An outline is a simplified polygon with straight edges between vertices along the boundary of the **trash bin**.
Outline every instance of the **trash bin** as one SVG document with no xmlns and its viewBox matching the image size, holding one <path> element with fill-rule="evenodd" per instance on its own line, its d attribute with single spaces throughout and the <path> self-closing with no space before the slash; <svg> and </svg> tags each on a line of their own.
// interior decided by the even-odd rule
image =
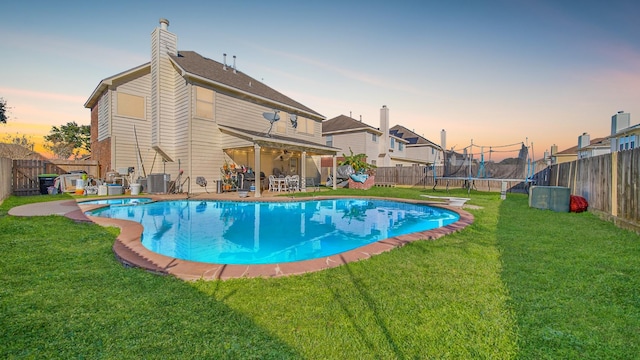
<svg viewBox="0 0 640 360">
<path fill-rule="evenodd" d="M 43 196 L 48 194 L 48 188 L 54 186 L 55 179 L 58 177 L 58 174 L 40 174 L 42 175 L 38 175 L 40 192 Z"/>
<path fill-rule="evenodd" d="M 131 195 L 139 195 L 140 193 L 141 188 L 141 184 L 133 183 L 131 184 L 130 185 L 131 191 Z"/>
<path fill-rule="evenodd" d="M 216 183 L 216 193 L 218 193 L 219 194 L 223 192 L 222 189 L 222 185 L 223 185 L 221 180 L 217 180 Z"/>
</svg>

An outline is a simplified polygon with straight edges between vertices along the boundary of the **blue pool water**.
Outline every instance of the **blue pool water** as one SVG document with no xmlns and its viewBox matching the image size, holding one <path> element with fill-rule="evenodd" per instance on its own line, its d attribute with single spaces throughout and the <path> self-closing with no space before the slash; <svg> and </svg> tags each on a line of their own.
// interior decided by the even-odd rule
<svg viewBox="0 0 640 360">
<path fill-rule="evenodd" d="M 102 205 L 106 204 L 107 205 L 128 205 L 139 204 L 153 201 L 149 198 L 120 198 L 118 199 L 106 199 L 92 200 L 79 202 L 79 204 L 84 205 L 91 205 L 95 204 Z"/>
<path fill-rule="evenodd" d="M 459 217 L 458 213 L 425 205 L 392 201 L 364 199 L 334 199 L 292 202 L 242 202 L 220 201 L 192 201 L 186 200 L 154 202 L 137 206 L 111 207 L 92 211 L 89 215 L 137 221 L 143 225 L 142 244 L 149 250 L 171 257 L 199 262 L 229 264 L 266 264 L 299 261 L 329 256 L 351 250 L 390 237 L 442 227 L 457 221 Z"/>
</svg>

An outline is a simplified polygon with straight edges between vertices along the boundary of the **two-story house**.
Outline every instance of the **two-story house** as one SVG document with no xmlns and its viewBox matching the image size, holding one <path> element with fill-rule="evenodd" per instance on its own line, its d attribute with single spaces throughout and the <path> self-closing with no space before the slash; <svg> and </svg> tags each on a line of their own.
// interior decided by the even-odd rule
<svg viewBox="0 0 640 360">
<path fill-rule="evenodd" d="M 367 162 L 378 167 L 384 167 L 410 165 L 430 165 L 441 159 L 441 147 L 400 125 L 389 128 L 389 109 L 384 105 L 380 111 L 380 127 L 376 128 L 359 120 L 343 115 L 322 122 L 322 133 L 326 145 L 342 149 L 339 153 L 349 155 L 351 150 L 354 154 L 365 154 Z M 323 166 L 328 166 L 330 162 L 324 161 Z"/>
<path fill-rule="evenodd" d="M 194 193 L 207 191 L 195 180 L 200 177 L 211 182 L 222 179 L 221 167 L 226 164 L 249 168 L 253 174 L 263 173 L 267 176 L 274 172 L 300 175 L 304 189 L 304 178 L 319 176 L 318 162 L 313 159 L 319 156 L 335 156 L 337 149 L 325 145 L 322 136 L 323 115 L 271 88 L 238 70 L 235 57 L 232 65 L 227 63 L 226 54 L 222 63 L 203 56 L 193 51 L 177 51 L 177 36 L 168 30 L 169 20 L 160 19 L 160 25 L 151 33 L 151 61 L 102 80 L 86 102 L 85 107 L 91 109 L 91 136 L 92 158 L 99 161 L 102 178 L 107 172 L 134 167 L 140 177 L 159 172 L 179 183 L 180 187 Z M 255 196 L 260 196 L 260 186 L 256 186 Z"/>
<path fill-rule="evenodd" d="M 609 136 L 611 149 L 611 152 L 613 152 L 633 149 L 638 146 L 638 141 L 640 138 L 640 124 L 630 126 L 630 114 L 620 110 L 619 112 L 612 116 L 611 125 L 611 135 Z"/>
<path fill-rule="evenodd" d="M 434 164 L 439 165 L 443 162 L 443 151 L 441 147 L 433 142 L 401 125 L 395 125 L 389 129 L 390 134 L 400 138 L 408 142 L 405 147 L 405 160 L 413 164 L 426 164 L 430 165 Z"/>
<path fill-rule="evenodd" d="M 601 138 L 595 139 L 592 142 L 588 133 L 584 133 L 578 137 L 577 155 L 577 159 L 587 158 L 605 154 L 610 153 L 610 140 L 607 138 Z"/>
</svg>

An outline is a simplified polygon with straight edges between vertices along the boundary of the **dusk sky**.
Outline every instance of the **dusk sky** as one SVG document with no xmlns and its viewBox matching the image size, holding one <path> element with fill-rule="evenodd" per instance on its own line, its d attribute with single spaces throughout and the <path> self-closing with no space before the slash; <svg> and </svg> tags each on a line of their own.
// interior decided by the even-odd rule
<svg viewBox="0 0 640 360">
<path fill-rule="evenodd" d="M 89 125 L 91 111 L 82 106 L 102 79 L 150 61 L 150 35 L 162 17 L 170 21 L 169 30 L 178 36 L 178 50 L 192 50 L 220 62 L 226 52 L 228 64 L 236 54 L 237 69 L 324 115 L 328 120 L 343 113 L 378 128 L 380 108 L 385 104 L 390 110 L 390 125 L 400 124 L 440 144 L 440 130 L 447 130 L 447 148 L 460 151 L 471 142 L 489 147 L 522 142 L 532 143 L 536 160 L 554 143 L 562 150 L 576 145 L 578 136 L 586 131 L 592 138 L 609 136 L 611 116 L 621 109 L 631 114 L 631 125 L 638 124 L 640 114 L 640 1 L 620 1 L 316 1 L 130 1 L 91 2 L 87 1 L 23 1 L 3 3 L 0 15 L 0 94 L 10 108 L 8 125 L 0 125 L 0 141 L 7 134 L 28 134 L 37 142 L 54 126 L 72 121 Z M 496 157 L 516 157 L 517 148 L 511 153 L 494 153 Z"/>
</svg>

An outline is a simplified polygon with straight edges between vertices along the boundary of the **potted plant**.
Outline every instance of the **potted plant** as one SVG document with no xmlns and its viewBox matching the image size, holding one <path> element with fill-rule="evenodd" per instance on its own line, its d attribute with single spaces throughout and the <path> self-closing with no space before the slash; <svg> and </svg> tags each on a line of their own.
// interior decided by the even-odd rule
<svg viewBox="0 0 640 360">
<path fill-rule="evenodd" d="M 349 148 L 350 153 L 349 157 L 343 153 L 343 160 L 338 165 L 349 165 L 353 168 L 356 173 L 362 174 L 367 173 L 368 175 L 372 175 L 371 170 L 377 167 L 366 162 L 366 154 L 362 153 L 358 154 L 354 154 L 351 148 Z"/>
<path fill-rule="evenodd" d="M 354 154 L 350 147 L 349 149 L 350 155 L 348 156 L 343 153 L 344 158 L 340 163 L 340 165 L 350 165 L 353 169 L 355 173 L 350 175 L 348 181 L 348 187 L 366 190 L 372 187 L 375 182 L 373 169 L 377 167 L 366 162 L 366 155 L 362 153 L 358 154 Z"/>
</svg>

